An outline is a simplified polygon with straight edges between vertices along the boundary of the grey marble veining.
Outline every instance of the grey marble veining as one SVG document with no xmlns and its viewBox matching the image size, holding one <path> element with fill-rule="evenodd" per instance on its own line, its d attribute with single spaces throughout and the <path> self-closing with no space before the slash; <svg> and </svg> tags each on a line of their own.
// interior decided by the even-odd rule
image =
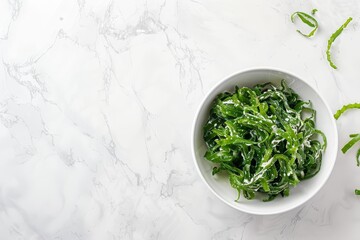
<svg viewBox="0 0 360 240">
<path fill-rule="evenodd" d="M 357 65 L 360 61 L 359 2 L 354 0 L 347 1 L 233 0 L 131 1 L 61 0 L 1 0 L 0 8 L 0 239 L 32 240 L 147 239 L 358 239 L 360 235 L 360 198 L 353 194 L 353 189 L 360 186 L 360 169 L 356 168 L 354 149 L 346 155 L 339 154 L 333 173 L 326 185 L 312 200 L 297 209 L 280 215 L 263 217 L 245 214 L 232 209 L 221 202 L 208 190 L 195 171 L 190 151 L 190 131 L 196 108 L 208 90 L 222 78 L 234 72 L 248 67 L 269 66 L 280 68 L 296 73 L 318 89 L 334 111 L 345 103 L 359 101 L 360 69 Z M 294 11 L 309 11 L 314 8 L 320 10 L 315 14 L 321 26 L 313 39 L 306 39 L 296 33 L 296 26 L 288 19 Z M 349 17 L 353 16 L 354 20 L 333 46 L 333 55 L 339 70 L 330 69 L 325 53 L 328 36 Z M 360 132 L 360 112 L 353 111 L 338 122 L 341 146 L 347 141 L 349 133 Z"/>
</svg>

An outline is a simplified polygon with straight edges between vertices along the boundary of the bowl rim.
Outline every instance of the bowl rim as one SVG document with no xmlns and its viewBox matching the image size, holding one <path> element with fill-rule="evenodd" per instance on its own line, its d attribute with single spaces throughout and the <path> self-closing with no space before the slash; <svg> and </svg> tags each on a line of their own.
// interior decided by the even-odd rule
<svg viewBox="0 0 360 240">
<path fill-rule="evenodd" d="M 212 87 L 203 98 L 196 111 L 195 116 L 192 123 L 191 136 L 191 146 L 192 156 L 195 166 L 200 177 L 205 184 L 215 196 L 227 205 L 239 211 L 250 214 L 257 215 L 274 215 L 287 212 L 291 210 L 295 209 L 301 206 L 317 195 L 324 186 L 328 180 L 332 173 L 337 159 L 338 149 L 338 134 L 336 122 L 334 118 L 331 118 L 331 123 L 334 133 L 335 137 L 334 139 L 336 148 L 335 151 L 334 161 L 332 161 L 329 171 L 325 174 L 324 180 L 315 192 L 311 195 L 306 198 L 299 204 L 274 212 L 263 212 L 240 209 L 232 205 L 213 189 L 205 179 L 203 175 L 197 162 L 195 151 L 195 130 L 199 115 L 206 101 L 213 92 L 221 85 L 225 82 L 234 77 L 238 75 L 250 72 L 262 71 L 279 72 L 293 77 L 302 82 L 315 92 L 320 99 L 324 104 L 328 112 L 333 116 L 331 109 L 326 101 L 320 93 L 315 88 L 305 81 L 300 77 L 289 71 L 273 67 L 251 67 L 253 68 L 248 68 L 238 71 L 231 73 L 233 74 L 228 75 Z"/>
</svg>

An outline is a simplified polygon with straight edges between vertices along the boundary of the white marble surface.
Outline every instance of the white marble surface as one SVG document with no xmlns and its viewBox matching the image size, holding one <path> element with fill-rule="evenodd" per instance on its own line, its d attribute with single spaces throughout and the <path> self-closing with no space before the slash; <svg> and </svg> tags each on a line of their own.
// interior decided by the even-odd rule
<svg viewBox="0 0 360 240">
<path fill-rule="evenodd" d="M 248 215 L 234 210 L 222 203 L 208 190 L 195 171 L 190 152 L 190 129 L 196 108 L 206 92 L 223 77 L 247 67 L 271 66 L 288 70 L 302 77 L 319 90 L 334 111 L 344 103 L 360 101 L 360 28 L 360 3 L 356 0 L 325 0 L 319 1 L 295 0 L 176 0 L 65 0 L 0 0 L 0 239 L 52 239 L 56 240 L 135 239 L 360 239 L 360 198 L 353 194 L 353 189 L 360 186 L 360 170 L 355 163 L 355 148 L 346 155 L 339 154 L 333 174 L 324 188 L 310 202 L 295 210 L 281 215 L 264 217 Z M 306 39 L 295 32 L 296 27 L 288 18 L 295 11 L 309 11 L 315 7 L 319 10 L 316 16 L 320 24 L 319 30 L 313 39 Z M 349 17 L 353 16 L 354 20 L 335 43 L 332 53 L 339 70 L 332 70 L 325 59 L 325 50 L 329 35 Z M 343 117 L 338 123 L 341 146 L 347 139 L 349 133 L 360 132 L 360 111 L 355 111 Z"/>
</svg>

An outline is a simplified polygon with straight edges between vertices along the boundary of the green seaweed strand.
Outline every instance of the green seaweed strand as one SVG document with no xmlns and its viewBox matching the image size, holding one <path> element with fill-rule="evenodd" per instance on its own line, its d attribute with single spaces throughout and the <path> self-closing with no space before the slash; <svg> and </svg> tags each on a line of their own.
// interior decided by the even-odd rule
<svg viewBox="0 0 360 240">
<path fill-rule="evenodd" d="M 326 51 L 327 59 L 329 63 L 332 68 L 337 69 L 337 66 L 333 63 L 331 59 L 331 55 L 330 50 L 333 43 L 336 39 L 342 32 L 352 20 L 352 17 L 349 17 L 346 21 L 337 31 L 332 34 L 328 41 L 327 49 Z"/>
<path fill-rule="evenodd" d="M 303 12 L 296 12 L 291 15 L 291 20 L 294 24 L 295 18 L 297 15 L 301 21 L 310 27 L 314 28 L 313 29 L 310 33 L 306 34 L 303 33 L 299 30 L 297 30 L 297 32 L 306 37 L 309 38 L 314 35 L 318 28 L 318 23 L 316 19 L 310 15 Z"/>
<path fill-rule="evenodd" d="M 360 103 L 353 103 L 345 105 L 334 114 L 334 118 L 337 120 L 345 111 L 352 109 L 360 109 Z"/>
</svg>

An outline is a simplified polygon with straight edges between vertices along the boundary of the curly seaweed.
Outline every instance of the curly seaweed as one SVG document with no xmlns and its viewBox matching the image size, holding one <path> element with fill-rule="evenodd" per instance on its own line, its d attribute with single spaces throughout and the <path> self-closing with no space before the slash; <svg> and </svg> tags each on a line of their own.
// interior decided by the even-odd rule
<svg viewBox="0 0 360 240">
<path fill-rule="evenodd" d="M 252 88 L 244 87 L 236 87 L 233 93 L 227 92 L 219 94 L 216 98 L 210 111 L 209 117 L 204 127 L 204 139 L 208 148 L 205 154 L 205 158 L 215 164 L 212 173 L 226 172 L 229 177 L 230 185 L 238 191 L 239 197 L 243 195 L 246 199 L 254 199 L 257 192 L 265 195 L 264 201 L 271 201 L 279 195 L 289 196 L 291 186 L 295 186 L 301 181 L 312 177 L 318 173 L 321 166 L 322 154 L 326 146 L 326 137 L 320 130 L 316 129 L 315 124 L 316 111 L 312 108 L 310 101 L 303 101 L 283 80 L 280 88 L 270 83 L 257 85 Z"/>
</svg>

